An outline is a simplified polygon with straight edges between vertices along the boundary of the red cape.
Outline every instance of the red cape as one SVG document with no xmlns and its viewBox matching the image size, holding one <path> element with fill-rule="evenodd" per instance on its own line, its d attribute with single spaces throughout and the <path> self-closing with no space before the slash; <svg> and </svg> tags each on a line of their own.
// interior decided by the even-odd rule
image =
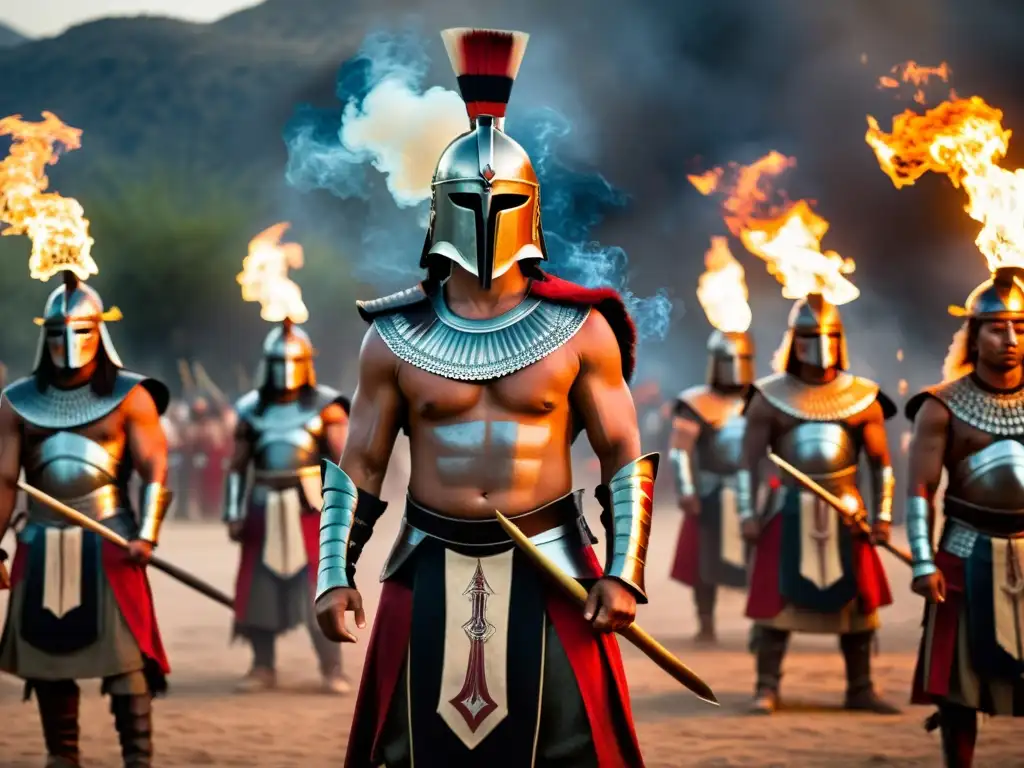
<svg viewBox="0 0 1024 768">
<path fill-rule="evenodd" d="M 540 273 L 540 277 L 535 278 L 531 284 L 530 293 L 539 298 L 553 302 L 592 307 L 601 313 L 610 325 L 619 343 L 624 378 L 629 383 L 635 370 L 636 362 L 636 328 L 620 295 L 611 288 L 587 288 L 545 273 Z"/>
</svg>

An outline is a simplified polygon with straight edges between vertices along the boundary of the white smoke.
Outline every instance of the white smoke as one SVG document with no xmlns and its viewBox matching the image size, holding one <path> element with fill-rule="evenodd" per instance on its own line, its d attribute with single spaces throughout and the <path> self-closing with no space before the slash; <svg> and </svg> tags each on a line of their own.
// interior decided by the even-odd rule
<svg viewBox="0 0 1024 768">
<path fill-rule="evenodd" d="M 430 198 L 432 177 L 438 159 L 451 141 L 470 129 L 465 105 L 459 94 L 441 87 L 433 87 L 422 93 L 417 93 L 405 78 L 395 76 L 386 78 L 373 87 L 360 104 L 350 102 L 345 109 L 339 136 L 344 147 L 355 156 L 370 164 L 386 177 L 387 188 L 399 207 L 413 207 Z"/>
</svg>

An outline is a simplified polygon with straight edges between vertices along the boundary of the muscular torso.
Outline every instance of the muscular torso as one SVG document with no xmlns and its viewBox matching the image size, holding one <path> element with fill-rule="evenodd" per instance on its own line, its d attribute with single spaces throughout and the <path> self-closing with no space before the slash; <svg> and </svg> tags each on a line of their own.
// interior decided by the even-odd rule
<svg viewBox="0 0 1024 768">
<path fill-rule="evenodd" d="M 411 453 L 410 494 L 419 504 L 454 516 L 492 517 L 495 510 L 511 515 L 530 511 L 573 490 L 570 451 L 573 428 L 570 394 L 580 366 L 571 340 L 549 355 L 516 373 L 480 384 L 443 378 L 403 363 L 399 365 L 398 384 L 407 407 L 407 422 Z"/>
</svg>

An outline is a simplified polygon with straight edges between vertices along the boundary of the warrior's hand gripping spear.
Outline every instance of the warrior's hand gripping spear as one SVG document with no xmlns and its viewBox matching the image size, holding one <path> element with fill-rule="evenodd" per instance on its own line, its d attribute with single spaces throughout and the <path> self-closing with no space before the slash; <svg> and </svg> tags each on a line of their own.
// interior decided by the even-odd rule
<svg viewBox="0 0 1024 768">
<path fill-rule="evenodd" d="M 845 525 L 865 534 L 870 534 L 871 529 L 867 522 L 862 514 L 858 514 L 859 510 L 851 510 L 847 504 L 840 498 L 831 493 L 805 474 L 774 453 L 769 453 L 768 458 L 796 481 L 803 488 L 813 494 L 838 512 Z M 886 541 L 879 544 L 906 565 L 913 565 L 911 554 L 890 542 Z"/>
<path fill-rule="evenodd" d="M 633 623 L 619 631 L 621 635 L 669 674 L 703 700 L 718 706 L 718 701 L 709 685 L 635 623 Z M 526 556 L 570 598 L 582 608 L 587 600 L 587 591 L 581 584 L 561 571 L 508 518 L 496 511 L 496 518 L 504 530 Z"/>
<path fill-rule="evenodd" d="M 129 550 L 130 543 L 116 532 L 38 489 L 24 482 L 19 480 L 18 487 L 31 497 L 61 515 L 70 522 L 96 534 L 126 551 Z M 195 590 L 230 609 L 234 610 L 234 600 L 206 582 L 174 565 L 152 555 L 148 560 L 148 564 Z"/>
</svg>

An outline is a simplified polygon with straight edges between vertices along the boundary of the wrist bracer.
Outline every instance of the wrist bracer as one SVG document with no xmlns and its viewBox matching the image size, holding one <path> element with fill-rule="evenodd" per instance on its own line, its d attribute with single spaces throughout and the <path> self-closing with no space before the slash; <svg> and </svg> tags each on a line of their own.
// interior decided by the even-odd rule
<svg viewBox="0 0 1024 768">
<path fill-rule="evenodd" d="M 154 546 L 158 544 L 161 527 L 173 497 L 169 489 L 159 483 L 149 483 L 143 487 L 140 497 L 139 514 L 140 521 L 138 538 L 147 541 Z"/>
<path fill-rule="evenodd" d="M 892 510 L 895 482 L 893 468 L 888 465 L 872 468 L 873 489 L 876 496 L 875 517 L 875 522 L 892 523 Z"/>
<path fill-rule="evenodd" d="M 691 457 L 685 449 L 672 448 L 669 453 L 669 460 L 673 470 L 673 477 L 677 494 L 682 498 L 693 496 L 696 491 L 693 478 Z"/>
<path fill-rule="evenodd" d="M 364 546 L 369 539 L 376 522 L 388 505 L 375 496 L 357 488 L 347 474 L 337 464 L 324 459 L 321 471 L 323 504 L 320 525 L 319 562 L 316 592 L 316 599 L 334 588 L 355 588 L 355 566 Z"/>
<path fill-rule="evenodd" d="M 232 472 L 227 475 L 225 487 L 224 509 L 222 519 L 226 523 L 233 523 L 242 521 L 245 517 L 243 503 L 244 499 L 245 485 L 243 478 L 240 473 Z"/>
<path fill-rule="evenodd" d="M 937 570 L 934 562 L 929 523 L 931 506 L 928 500 L 919 496 L 908 497 L 906 512 L 906 522 L 908 539 L 912 558 L 912 575 L 914 579 L 929 575 Z"/>
<path fill-rule="evenodd" d="M 649 543 L 653 506 L 654 488 L 659 462 L 659 454 L 653 453 L 641 457 L 624 466 L 615 473 L 600 495 L 603 508 L 602 521 L 608 538 L 605 576 L 617 579 L 627 585 L 636 593 L 638 602 L 647 603 L 645 587 L 645 562 Z"/>
<path fill-rule="evenodd" d="M 736 497 L 737 513 L 741 522 L 755 518 L 754 502 L 752 490 L 752 479 L 750 471 L 746 469 L 741 469 L 735 474 L 736 490 Z"/>
</svg>

